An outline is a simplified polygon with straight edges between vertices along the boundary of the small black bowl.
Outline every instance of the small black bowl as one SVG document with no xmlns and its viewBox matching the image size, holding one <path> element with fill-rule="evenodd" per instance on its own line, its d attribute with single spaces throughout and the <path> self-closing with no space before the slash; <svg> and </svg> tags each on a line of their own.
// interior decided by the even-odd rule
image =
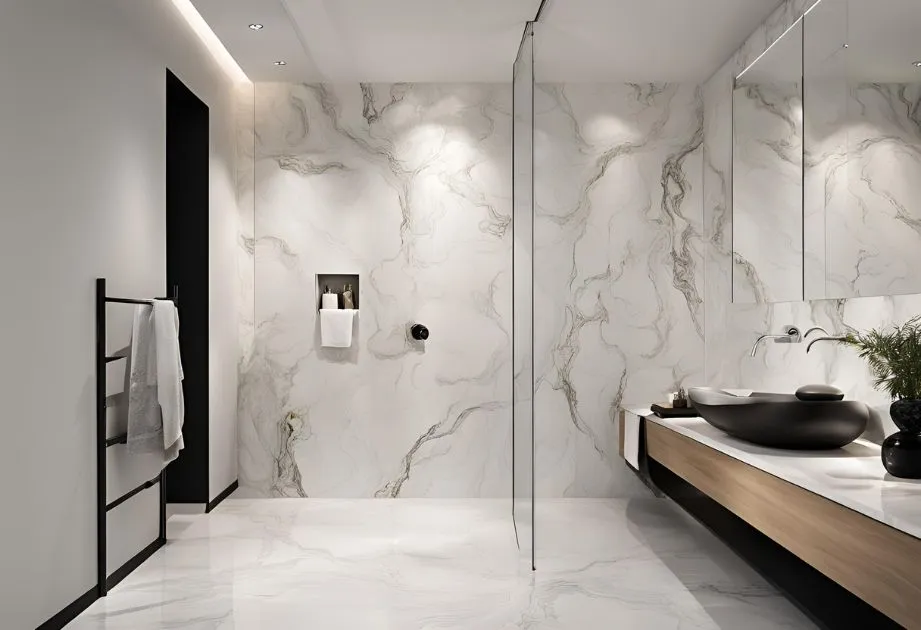
<svg viewBox="0 0 921 630">
<path fill-rule="evenodd" d="M 814 384 L 800 387 L 795 393 L 796 397 L 800 400 L 807 401 L 840 401 L 844 399 L 844 392 L 837 388 L 830 385 Z"/>
</svg>

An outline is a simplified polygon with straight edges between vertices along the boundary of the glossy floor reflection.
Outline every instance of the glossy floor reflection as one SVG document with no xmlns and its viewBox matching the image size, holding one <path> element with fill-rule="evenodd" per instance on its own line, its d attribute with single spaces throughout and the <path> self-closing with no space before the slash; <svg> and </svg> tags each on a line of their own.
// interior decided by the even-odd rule
<svg viewBox="0 0 921 630">
<path fill-rule="evenodd" d="M 154 628 L 213 629 L 474 629 L 533 628 L 574 629 L 681 628 L 812 628 L 802 615 L 714 537 L 667 500 L 646 498 L 629 500 L 556 500 L 539 502 L 537 510 L 538 572 L 532 573 L 517 553 L 508 500 L 399 500 L 230 499 L 211 514 L 170 519 L 170 543 L 68 627 L 78 629 L 139 629 Z"/>
</svg>

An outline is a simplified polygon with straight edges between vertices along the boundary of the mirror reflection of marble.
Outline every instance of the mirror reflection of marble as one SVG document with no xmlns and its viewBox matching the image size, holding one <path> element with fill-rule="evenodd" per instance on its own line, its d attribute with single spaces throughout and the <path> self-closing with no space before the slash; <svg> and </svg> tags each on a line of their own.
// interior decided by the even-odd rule
<svg viewBox="0 0 921 630">
<path fill-rule="evenodd" d="M 805 18 L 804 70 L 805 94 L 805 297 L 812 299 L 921 293 L 921 66 L 921 2 L 917 0 L 822 0 Z"/>
<path fill-rule="evenodd" d="M 733 301 L 741 303 L 799 301 L 804 297 L 803 137 L 804 133 L 803 90 L 803 22 L 799 21 L 736 79 L 733 94 L 733 248 Z"/>
</svg>

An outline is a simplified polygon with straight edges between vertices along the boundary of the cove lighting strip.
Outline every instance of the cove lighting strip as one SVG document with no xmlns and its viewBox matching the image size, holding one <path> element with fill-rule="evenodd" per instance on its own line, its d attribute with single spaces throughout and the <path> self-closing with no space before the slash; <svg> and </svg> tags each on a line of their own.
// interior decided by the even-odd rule
<svg viewBox="0 0 921 630">
<path fill-rule="evenodd" d="M 250 83 L 250 80 L 192 3 L 191 0 L 170 0 L 205 46 L 218 64 L 233 81 L 239 83 Z"/>
</svg>

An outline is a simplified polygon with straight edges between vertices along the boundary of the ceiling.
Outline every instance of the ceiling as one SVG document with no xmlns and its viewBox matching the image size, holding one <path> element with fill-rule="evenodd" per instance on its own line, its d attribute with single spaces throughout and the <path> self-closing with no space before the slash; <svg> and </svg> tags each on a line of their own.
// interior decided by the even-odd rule
<svg viewBox="0 0 921 630">
<path fill-rule="evenodd" d="M 399 82 L 509 82 L 511 70 L 526 22 L 535 17 L 541 0 L 191 0 L 252 81 Z M 719 68 L 766 17 L 780 4 L 780 0 L 549 0 L 535 35 L 536 77 L 537 81 L 599 82 L 610 81 L 702 81 Z M 262 31 L 249 30 L 249 23 L 264 24 Z M 277 60 L 287 61 L 287 66 L 274 66 Z"/>
<path fill-rule="evenodd" d="M 737 77 L 739 85 L 755 85 L 767 83 L 800 83 L 803 78 L 804 41 L 803 37 L 805 24 L 801 19 L 788 29 L 780 38 Z M 840 49 L 841 45 L 839 40 L 835 47 Z"/>
<path fill-rule="evenodd" d="M 613 81 L 705 81 L 726 62 L 748 37 L 780 4 L 780 0 L 551 0 L 537 28 L 535 43 L 538 80 L 576 82 Z"/>
<path fill-rule="evenodd" d="M 883 3 L 872 0 L 823 0 L 744 72 L 742 83 L 752 84 L 808 80 L 847 80 L 853 83 L 921 83 L 921 68 L 915 66 L 921 59 L 921 45 L 917 35 L 921 30 L 921 3 L 917 0 L 887 0 Z"/>
<path fill-rule="evenodd" d="M 917 0 L 823 0 L 805 19 L 804 63 L 807 78 L 824 77 L 845 77 L 856 82 L 897 83 L 921 83 L 921 69 L 912 64 L 921 60 L 921 41 L 918 34 L 921 30 L 921 3 Z"/>
</svg>

